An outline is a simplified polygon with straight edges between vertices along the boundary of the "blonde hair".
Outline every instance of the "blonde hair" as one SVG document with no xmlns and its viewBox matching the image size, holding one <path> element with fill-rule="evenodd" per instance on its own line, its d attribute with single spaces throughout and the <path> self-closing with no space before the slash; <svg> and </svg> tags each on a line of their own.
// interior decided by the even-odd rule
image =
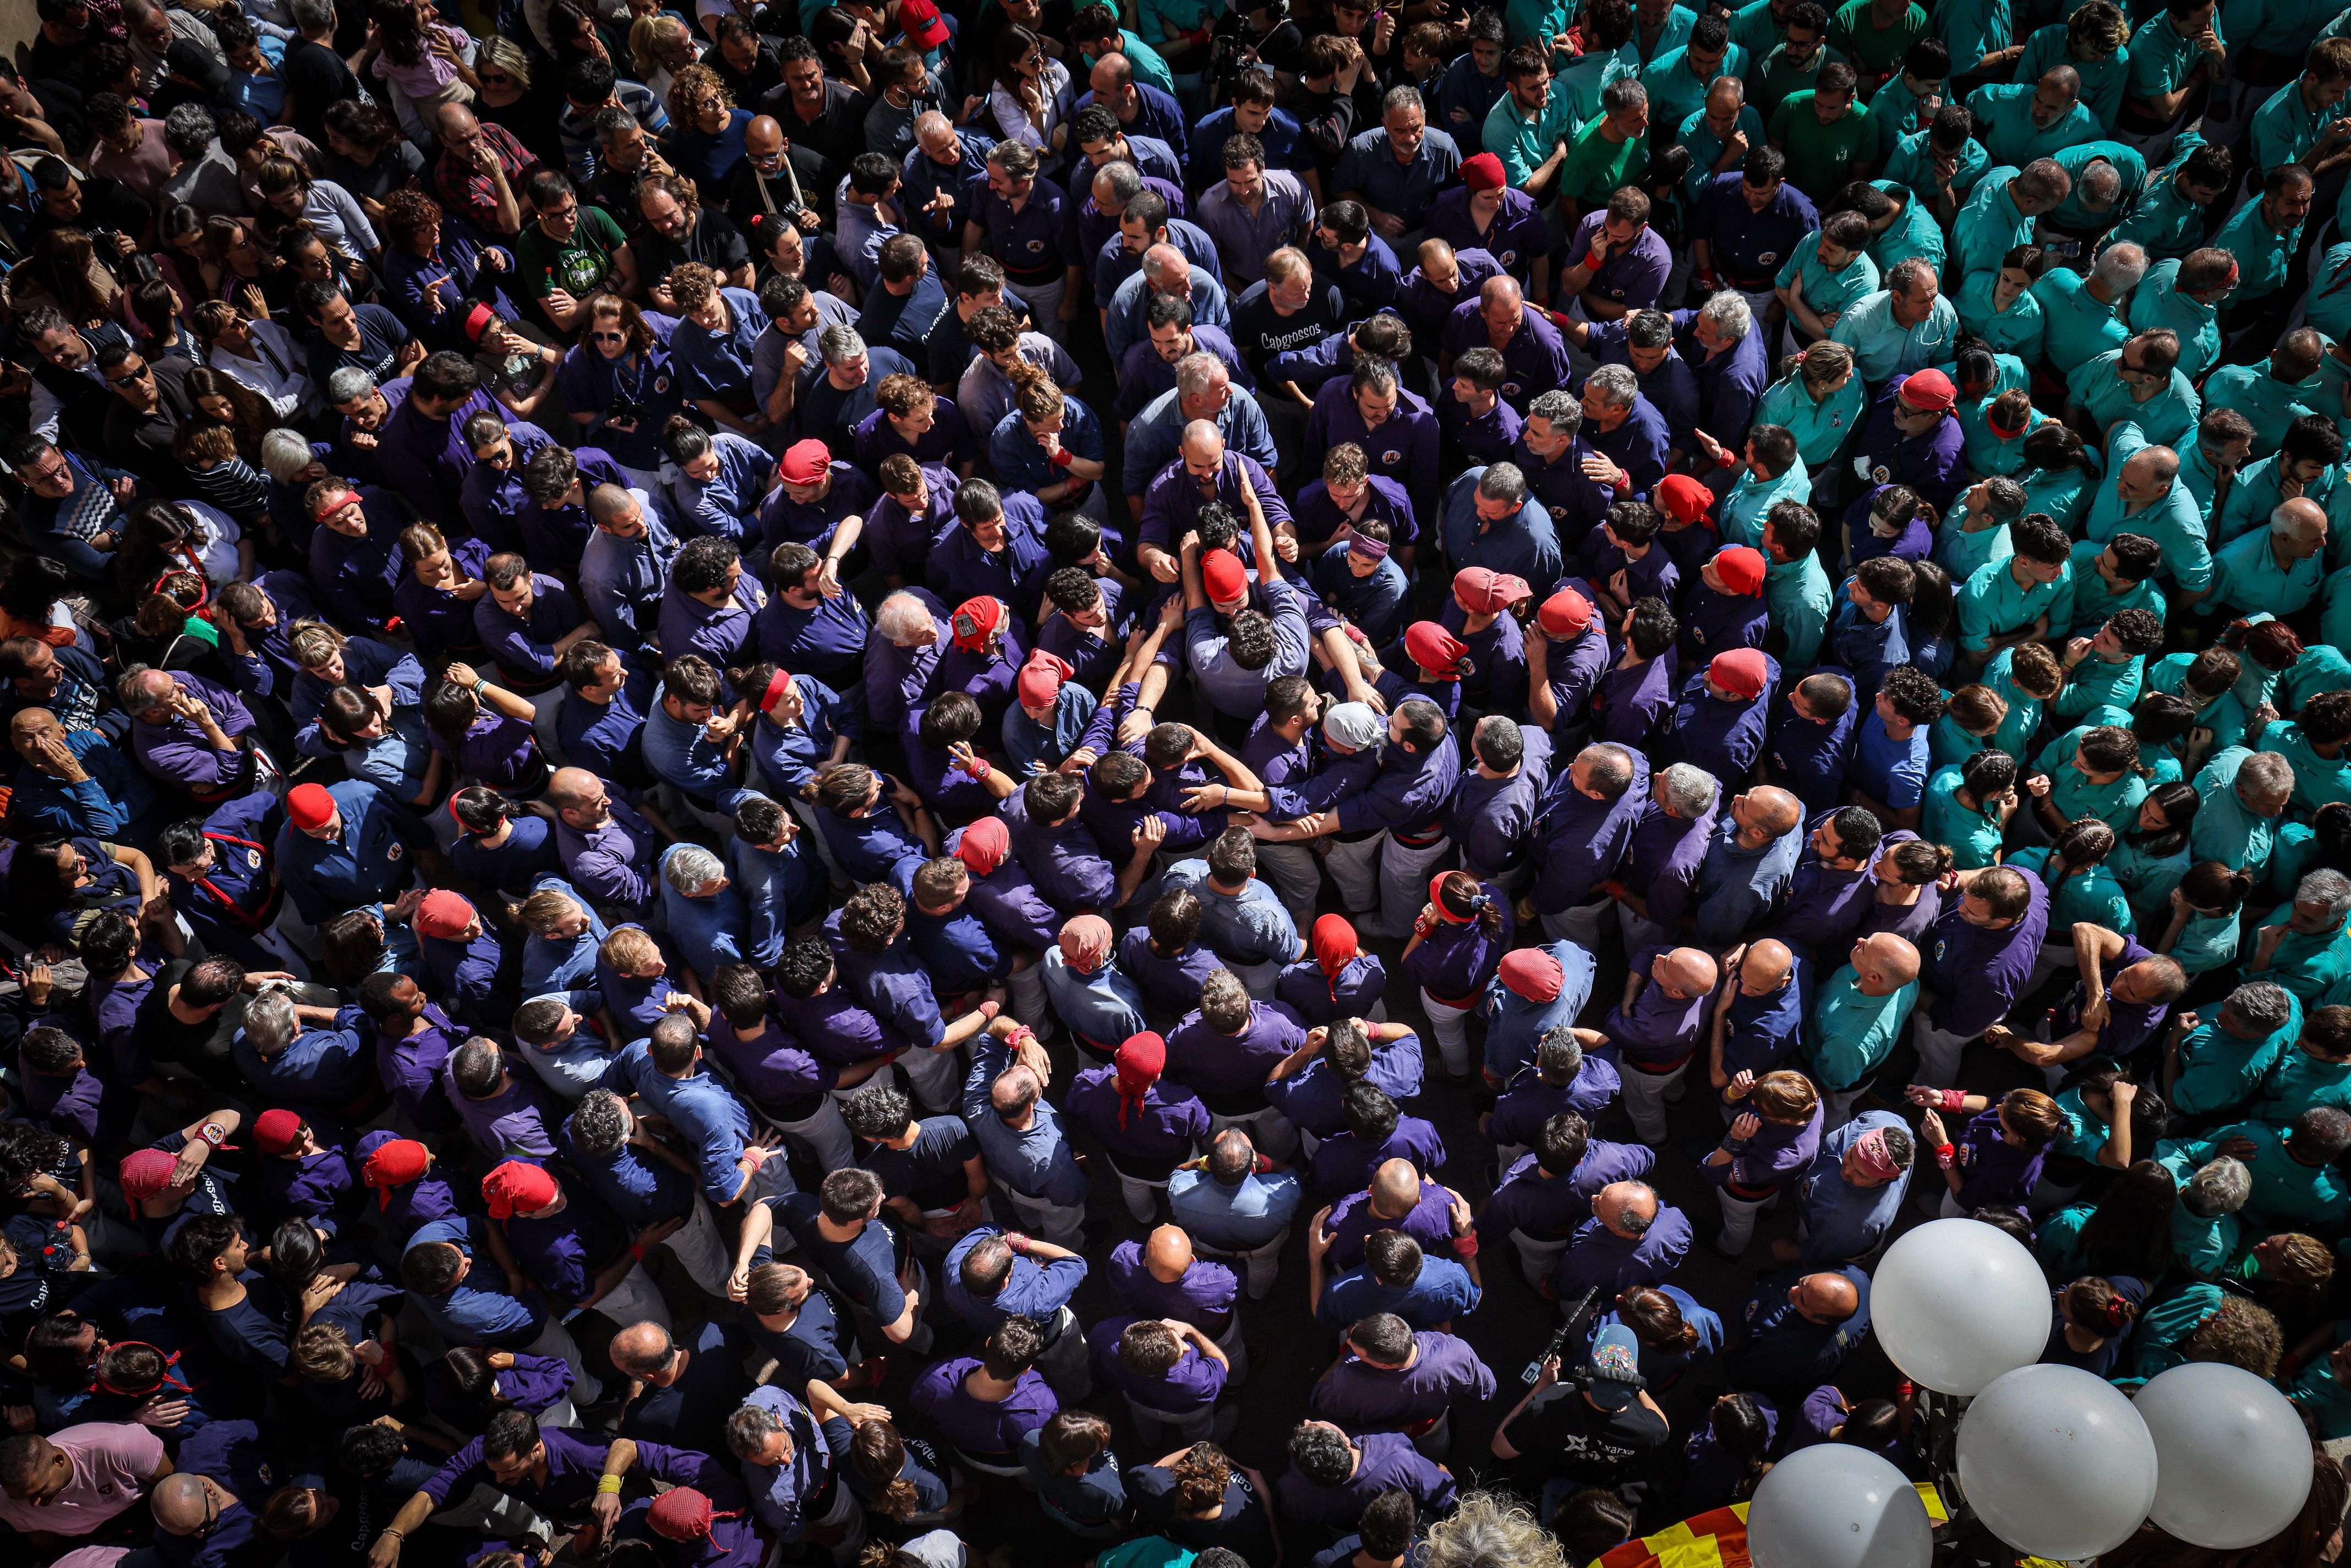
<svg viewBox="0 0 2351 1568">
<path fill-rule="evenodd" d="M 346 645 L 347 640 L 339 630 L 322 622 L 312 620 L 302 620 L 296 622 L 289 634 L 288 645 L 298 665 L 307 671 L 327 663 Z"/>
<path fill-rule="evenodd" d="M 658 72 L 662 65 L 658 51 L 662 45 L 674 43 L 680 37 L 691 40 L 692 31 L 683 20 L 672 14 L 656 12 L 638 18 L 631 27 L 628 44 L 636 76 L 641 81 Z M 676 79 L 673 77 L 673 93 Z"/>
<path fill-rule="evenodd" d="M 599 957 L 622 976 L 635 976 L 660 960 L 659 947 L 652 936 L 640 926 L 625 926 L 612 932 L 602 944 Z"/>
<path fill-rule="evenodd" d="M 580 911 L 580 905 L 569 895 L 552 889 L 543 889 L 530 894 L 521 906 L 520 917 L 524 925 L 535 934 L 543 936 L 551 936 L 559 925 Z"/>
</svg>

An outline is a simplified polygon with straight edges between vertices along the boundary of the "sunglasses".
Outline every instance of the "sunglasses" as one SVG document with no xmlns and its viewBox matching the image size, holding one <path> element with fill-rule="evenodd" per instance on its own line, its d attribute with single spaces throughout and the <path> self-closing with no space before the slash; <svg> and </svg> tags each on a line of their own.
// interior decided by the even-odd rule
<svg viewBox="0 0 2351 1568">
<path fill-rule="evenodd" d="M 110 386 L 120 387 L 134 384 L 150 379 L 151 371 L 143 367 L 120 377 L 106 377 L 107 383 Z"/>
<path fill-rule="evenodd" d="M 614 331 L 591 331 L 589 335 L 591 341 L 600 342 L 612 342 L 616 343 L 625 341 L 625 333 Z"/>
</svg>

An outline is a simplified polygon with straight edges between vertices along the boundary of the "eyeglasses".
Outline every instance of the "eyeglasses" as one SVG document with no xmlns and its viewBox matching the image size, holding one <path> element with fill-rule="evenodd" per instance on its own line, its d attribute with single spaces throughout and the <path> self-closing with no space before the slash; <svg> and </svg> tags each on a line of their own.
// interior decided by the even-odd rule
<svg viewBox="0 0 2351 1568">
<path fill-rule="evenodd" d="M 104 379 L 110 386 L 120 387 L 131 385 L 149 380 L 152 373 L 150 368 L 143 367 L 129 371 L 121 377 L 108 376 Z"/>
<path fill-rule="evenodd" d="M 580 210 L 577 202 L 559 208 L 541 209 L 540 214 L 542 220 L 556 222 L 566 221 L 576 217 Z"/>
<path fill-rule="evenodd" d="M 617 331 L 591 331 L 589 335 L 591 341 L 618 343 L 625 341 L 626 334 Z"/>
<path fill-rule="evenodd" d="M 484 87 L 500 87 L 510 84 L 514 78 L 505 73 L 494 70 L 481 69 L 476 72 L 477 81 Z"/>
</svg>

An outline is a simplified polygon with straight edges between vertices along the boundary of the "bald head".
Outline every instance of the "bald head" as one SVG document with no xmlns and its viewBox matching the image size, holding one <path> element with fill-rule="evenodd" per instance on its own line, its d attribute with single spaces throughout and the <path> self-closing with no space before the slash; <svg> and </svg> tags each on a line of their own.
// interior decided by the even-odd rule
<svg viewBox="0 0 2351 1568">
<path fill-rule="evenodd" d="M 1764 995 L 1775 990 L 1784 984 L 1793 967 L 1794 956 L 1785 944 L 1776 939 L 1767 938 L 1750 944 L 1740 963 L 1739 973 L 1742 990 L 1750 995 Z"/>
<path fill-rule="evenodd" d="M 1153 1276 L 1164 1283 L 1171 1283 L 1186 1275 L 1195 1260 L 1193 1243 L 1187 1233 L 1178 1225 L 1162 1225 L 1152 1231 L 1143 1247 L 1143 1260 Z"/>
<path fill-rule="evenodd" d="M 1880 933 L 1855 944 L 1852 960 L 1863 994 L 1875 997 L 1889 996 L 1915 980 L 1920 970 L 1920 956 L 1910 941 L 1892 933 Z"/>
<path fill-rule="evenodd" d="M 616 1366 L 630 1376 L 662 1383 L 675 1359 L 676 1346 L 669 1332 L 657 1322 L 644 1322 L 623 1328 L 610 1341 L 609 1353 Z"/>
<path fill-rule="evenodd" d="M 1216 424 L 1207 420 L 1194 420 L 1186 426 L 1181 440 L 1182 454 L 1186 462 L 1205 466 L 1219 465 L 1225 451 L 1225 442 Z"/>
<path fill-rule="evenodd" d="M 458 143 L 469 141 L 479 132 L 479 121 L 474 113 L 461 105 L 451 104 L 442 107 L 436 116 L 436 129 L 444 142 Z"/>
<path fill-rule="evenodd" d="M 2285 334 L 2273 347 L 2272 357 L 2273 371 L 2278 380 L 2297 385 L 2315 373 L 2325 350 L 2325 340 L 2314 329 L 2302 328 Z"/>
<path fill-rule="evenodd" d="M 1413 1164 L 1408 1159 L 1395 1158 L 1384 1162 L 1374 1172 L 1369 1188 L 1373 1208 L 1384 1218 L 1400 1218 L 1418 1206 L 1421 1196 L 1421 1180 Z"/>
<path fill-rule="evenodd" d="M 1775 837 L 1790 831 L 1802 822 L 1803 812 L 1802 802 L 1788 789 L 1764 785 L 1748 792 L 1746 796 L 1757 825 Z"/>
<path fill-rule="evenodd" d="M 152 1516 L 157 1528 L 168 1535 L 187 1537 L 205 1525 L 211 1511 L 209 1490 L 204 1478 L 189 1472 L 177 1472 L 158 1482 L 149 1494 Z"/>
<path fill-rule="evenodd" d="M 1609 1230 L 1624 1238 L 1636 1239 L 1646 1235 L 1655 1221 L 1659 1210 L 1659 1200 L 1654 1189 L 1643 1182 L 1626 1181 L 1605 1186 L 1593 1200 L 1593 1212 Z"/>
<path fill-rule="evenodd" d="M 1704 950 L 1694 947 L 1679 947 L 1662 955 L 1653 967 L 1652 978 L 1674 995 L 1687 999 L 1709 994 L 1719 980 L 1719 967 L 1715 958 Z"/>
<path fill-rule="evenodd" d="M 1859 1309 L 1859 1293 L 1850 1280 L 1841 1273 L 1821 1272 L 1803 1276 L 1792 1289 L 1792 1300 L 1805 1318 L 1822 1324 L 1842 1323 L 1851 1319 Z"/>
</svg>

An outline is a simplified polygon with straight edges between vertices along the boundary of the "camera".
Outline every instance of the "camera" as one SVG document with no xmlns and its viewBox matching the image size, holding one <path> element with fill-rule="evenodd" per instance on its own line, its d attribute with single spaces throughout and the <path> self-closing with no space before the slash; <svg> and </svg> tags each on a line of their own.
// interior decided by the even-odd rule
<svg viewBox="0 0 2351 1568">
<path fill-rule="evenodd" d="M 615 393 L 605 405 L 604 417 L 606 423 L 630 422 L 639 419 L 644 411 L 642 405 L 635 398 Z"/>
</svg>

